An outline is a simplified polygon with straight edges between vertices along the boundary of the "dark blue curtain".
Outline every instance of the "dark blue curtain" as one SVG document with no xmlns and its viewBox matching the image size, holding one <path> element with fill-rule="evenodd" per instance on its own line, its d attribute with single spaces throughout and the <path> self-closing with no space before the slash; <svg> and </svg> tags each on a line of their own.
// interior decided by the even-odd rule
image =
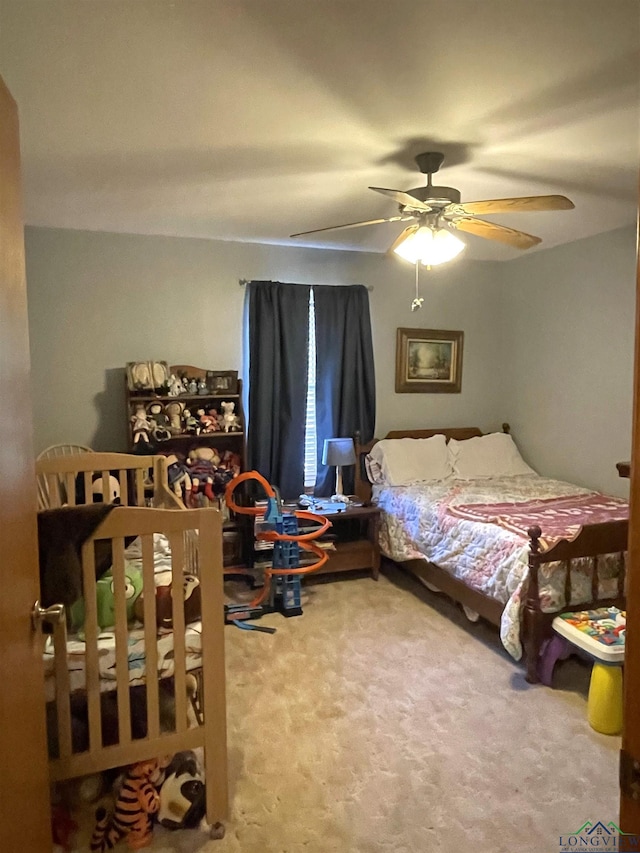
<svg viewBox="0 0 640 853">
<path fill-rule="evenodd" d="M 247 301 L 249 370 L 247 448 L 247 468 L 257 470 L 279 489 L 283 498 L 296 498 L 304 489 L 304 442 L 307 384 L 308 322 L 310 286 L 255 281 L 248 284 Z"/>
<path fill-rule="evenodd" d="M 352 437 L 358 430 L 364 442 L 372 440 L 375 426 L 375 379 L 368 292 L 363 285 L 347 286 L 314 286 L 317 361 L 316 368 L 316 417 L 318 444 L 318 470 L 315 493 L 320 496 L 333 494 L 335 483 L 335 469 L 321 464 L 324 439 L 336 437 Z M 350 495 L 354 488 L 354 465 L 343 470 L 345 492 Z"/>
</svg>

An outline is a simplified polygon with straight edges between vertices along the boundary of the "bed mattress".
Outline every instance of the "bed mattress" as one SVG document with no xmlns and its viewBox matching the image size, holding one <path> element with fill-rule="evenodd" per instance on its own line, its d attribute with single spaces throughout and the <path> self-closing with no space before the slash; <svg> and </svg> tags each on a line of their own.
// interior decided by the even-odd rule
<svg viewBox="0 0 640 853">
<path fill-rule="evenodd" d="M 479 480 L 461 480 L 452 478 L 442 481 L 394 487 L 374 486 L 373 498 L 383 511 L 380 529 L 380 545 L 382 553 L 397 562 L 420 559 L 432 562 L 468 586 L 504 604 L 500 633 L 503 645 L 515 659 L 521 659 L 520 626 L 521 594 L 528 567 L 528 540 L 526 536 L 493 524 L 460 518 L 449 512 L 449 508 L 461 505 L 523 502 L 590 494 L 590 490 L 568 483 L 532 474 Z M 544 612 L 557 612 L 566 607 L 589 601 L 591 597 L 591 581 L 588 560 L 576 561 L 572 574 L 572 601 L 565 601 L 565 576 L 556 563 L 545 564 L 539 572 L 541 605 Z M 600 598 L 615 596 L 619 563 L 619 555 L 606 555 L 599 558 Z"/>
</svg>

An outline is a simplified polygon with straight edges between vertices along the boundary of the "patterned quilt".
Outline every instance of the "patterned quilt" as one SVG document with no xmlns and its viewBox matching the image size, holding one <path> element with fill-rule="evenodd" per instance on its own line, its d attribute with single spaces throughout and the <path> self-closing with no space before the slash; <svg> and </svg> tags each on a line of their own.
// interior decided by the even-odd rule
<svg viewBox="0 0 640 853">
<path fill-rule="evenodd" d="M 525 534 L 506 529 L 496 524 L 456 517 L 453 513 L 456 507 L 473 505 L 508 504 L 592 495 L 589 490 L 568 483 L 534 475 L 465 481 L 452 479 L 440 482 L 396 487 L 374 487 L 374 499 L 383 511 L 380 529 L 380 546 L 383 553 L 394 560 L 424 559 L 434 563 L 468 586 L 496 599 L 505 605 L 500 632 L 503 645 L 516 660 L 521 659 L 520 627 L 521 591 L 527 572 L 528 541 Z M 553 612 L 591 600 L 591 583 L 588 561 L 575 561 L 572 573 L 572 601 L 566 602 L 564 592 L 564 573 L 553 563 L 542 565 L 539 575 L 541 604 L 545 612 Z M 617 555 L 606 555 L 599 563 L 600 597 L 615 596 L 618 568 Z"/>
<path fill-rule="evenodd" d="M 506 503 L 450 505 L 448 511 L 452 515 L 474 521 L 496 524 L 523 536 L 528 536 L 528 529 L 536 524 L 543 532 L 540 542 L 544 548 L 548 548 L 562 539 L 572 541 L 578 535 L 584 525 L 628 519 L 628 503 L 621 499 L 594 492 L 572 496 L 530 500 L 519 503 Z"/>
</svg>

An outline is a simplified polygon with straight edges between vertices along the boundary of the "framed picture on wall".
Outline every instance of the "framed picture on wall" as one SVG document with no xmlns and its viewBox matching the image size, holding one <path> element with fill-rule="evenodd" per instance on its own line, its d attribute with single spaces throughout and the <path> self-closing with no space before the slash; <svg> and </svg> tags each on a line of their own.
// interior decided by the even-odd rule
<svg viewBox="0 0 640 853">
<path fill-rule="evenodd" d="M 395 389 L 396 393 L 458 393 L 461 389 L 463 338 L 463 331 L 398 328 L 396 346 L 396 368 Z"/>
</svg>

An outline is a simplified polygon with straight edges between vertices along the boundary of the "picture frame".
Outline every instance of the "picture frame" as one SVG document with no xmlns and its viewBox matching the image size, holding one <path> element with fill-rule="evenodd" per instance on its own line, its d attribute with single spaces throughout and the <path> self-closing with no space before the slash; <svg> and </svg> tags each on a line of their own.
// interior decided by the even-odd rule
<svg viewBox="0 0 640 853">
<path fill-rule="evenodd" d="M 238 390 L 238 371 L 226 370 L 228 371 L 218 371 L 206 370 L 206 381 L 207 387 L 210 393 L 215 395 L 236 394 Z"/>
<path fill-rule="evenodd" d="M 396 364 L 395 387 L 396 393 L 459 393 L 461 389 L 463 345 L 464 335 L 462 331 L 403 328 L 398 328 L 396 343 Z"/>
<path fill-rule="evenodd" d="M 166 388 L 168 385 L 170 376 L 168 363 L 165 361 L 142 361 L 138 362 L 128 362 L 126 366 L 127 382 L 129 391 L 133 392 L 156 391 Z"/>
</svg>

